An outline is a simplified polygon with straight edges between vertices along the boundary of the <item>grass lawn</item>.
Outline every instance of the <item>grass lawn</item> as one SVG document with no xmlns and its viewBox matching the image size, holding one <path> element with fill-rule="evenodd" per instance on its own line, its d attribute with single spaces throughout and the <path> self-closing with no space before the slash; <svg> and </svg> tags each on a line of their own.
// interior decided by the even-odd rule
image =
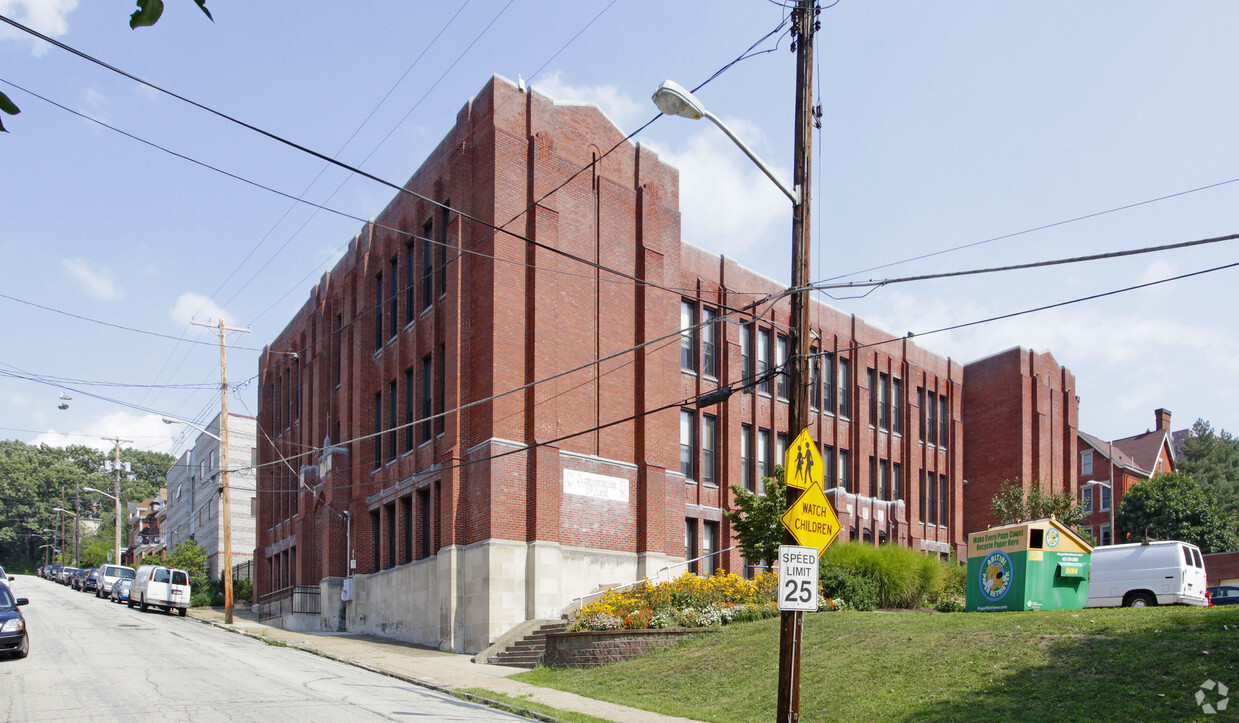
<svg viewBox="0 0 1239 723">
<path fill-rule="evenodd" d="M 834 612 L 806 615 L 801 670 L 801 720 L 1050 721 L 1141 720 L 1224 720 L 1239 714 L 1239 606 L 1224 608 L 1159 607 L 1155 608 L 958 614 Z M 518 675 L 516 679 L 665 714 L 709 721 L 771 721 L 775 712 L 778 648 L 778 619 L 724 627 L 720 632 L 632 661 L 588 669 L 539 669 Z M 1205 716 L 1194 697 L 1201 684 L 1210 679 L 1231 687 L 1237 700 L 1227 712 Z M 1219 698 L 1214 692 L 1204 702 L 1216 704 Z"/>
</svg>

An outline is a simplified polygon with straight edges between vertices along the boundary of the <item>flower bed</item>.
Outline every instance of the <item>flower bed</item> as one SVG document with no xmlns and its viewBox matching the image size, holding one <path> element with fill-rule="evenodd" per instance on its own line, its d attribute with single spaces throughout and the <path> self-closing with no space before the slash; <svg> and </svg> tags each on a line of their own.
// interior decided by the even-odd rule
<svg viewBox="0 0 1239 723">
<path fill-rule="evenodd" d="M 592 631 L 715 627 L 735 622 L 752 621 L 778 615 L 776 599 L 777 573 L 762 573 L 752 580 L 745 580 L 733 574 L 722 572 L 706 579 L 687 572 L 671 582 L 652 584 L 647 581 L 622 591 L 609 591 L 597 600 L 583 607 L 569 629 L 574 632 Z"/>
</svg>

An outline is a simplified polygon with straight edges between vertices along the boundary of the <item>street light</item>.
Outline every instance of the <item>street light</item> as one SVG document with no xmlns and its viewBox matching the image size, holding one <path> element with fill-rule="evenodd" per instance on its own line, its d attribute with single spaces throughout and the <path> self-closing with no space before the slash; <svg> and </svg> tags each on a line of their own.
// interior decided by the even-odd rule
<svg viewBox="0 0 1239 723">
<path fill-rule="evenodd" d="M 793 353 L 787 365 L 790 394 L 788 409 L 789 432 L 793 437 L 809 427 L 809 385 L 810 328 L 808 308 L 810 213 L 811 137 L 815 115 L 812 99 L 812 78 L 814 35 L 818 27 L 817 15 L 820 11 L 812 0 L 797 0 L 791 14 L 793 45 L 796 51 L 796 80 L 793 182 L 791 186 L 781 181 L 761 159 L 732 133 L 717 117 L 710 114 L 691 92 L 671 81 L 665 81 L 651 98 L 662 113 L 693 119 L 707 118 L 728 136 L 792 202 L 792 260 L 790 296 L 791 326 L 795 336 Z M 800 664 L 803 630 L 803 612 L 785 610 L 781 615 L 777 714 L 777 720 L 795 720 L 799 718 Z M 786 503 L 789 510 L 798 499 L 789 490 Z M 793 543 L 790 533 L 785 532 L 784 539 L 787 544 Z"/>
<path fill-rule="evenodd" d="M 74 517 L 77 517 L 77 514 L 72 511 L 57 507 L 50 510 L 54 512 L 59 512 L 68 514 Z"/>
<path fill-rule="evenodd" d="M 120 550 L 121 506 L 121 502 L 119 496 L 119 481 L 117 484 L 117 495 L 111 494 L 102 490 L 91 487 L 82 487 L 83 491 L 94 492 L 101 494 L 113 500 L 115 505 L 114 556 L 112 562 L 117 565 L 121 564 Z"/>
<path fill-rule="evenodd" d="M 162 418 L 163 423 L 171 425 L 174 424 L 181 424 L 189 426 L 214 439 L 217 441 L 222 442 L 222 438 L 201 426 L 189 421 L 176 418 L 166 417 Z"/>
<path fill-rule="evenodd" d="M 732 140 L 795 205 L 800 203 L 800 195 L 797 189 L 792 188 L 774 174 L 773 170 L 746 144 L 727 126 L 716 116 L 708 111 L 692 92 L 672 80 L 665 80 L 651 98 L 662 113 L 696 120 L 702 118 L 710 120 Z"/>
</svg>

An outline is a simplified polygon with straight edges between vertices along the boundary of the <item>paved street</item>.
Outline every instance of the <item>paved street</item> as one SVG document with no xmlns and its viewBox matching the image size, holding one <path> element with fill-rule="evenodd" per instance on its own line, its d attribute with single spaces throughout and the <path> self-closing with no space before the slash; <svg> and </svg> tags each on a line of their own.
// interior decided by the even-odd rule
<svg viewBox="0 0 1239 723">
<path fill-rule="evenodd" d="M 24 609 L 31 634 L 31 653 L 25 660 L 0 660 L 0 719 L 7 721 L 61 721 L 77 719 L 129 721 L 328 721 L 425 719 L 439 721 L 495 721 L 524 719 L 299 651 L 271 645 L 162 612 L 143 613 L 31 576 L 22 576 L 15 582 L 15 594 L 31 599 Z"/>
</svg>

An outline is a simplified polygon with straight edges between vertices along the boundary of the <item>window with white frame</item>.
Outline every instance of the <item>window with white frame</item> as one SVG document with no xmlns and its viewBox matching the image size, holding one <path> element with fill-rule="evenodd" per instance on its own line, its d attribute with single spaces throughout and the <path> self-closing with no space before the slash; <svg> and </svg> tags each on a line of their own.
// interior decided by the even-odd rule
<svg viewBox="0 0 1239 723">
<path fill-rule="evenodd" d="M 1085 450 L 1081 452 L 1080 469 L 1080 476 L 1089 476 L 1093 474 L 1093 450 Z"/>
<path fill-rule="evenodd" d="M 1081 490 L 1081 497 L 1083 512 L 1086 515 L 1092 514 L 1093 510 L 1093 491 L 1092 486 L 1084 486 Z"/>
</svg>

